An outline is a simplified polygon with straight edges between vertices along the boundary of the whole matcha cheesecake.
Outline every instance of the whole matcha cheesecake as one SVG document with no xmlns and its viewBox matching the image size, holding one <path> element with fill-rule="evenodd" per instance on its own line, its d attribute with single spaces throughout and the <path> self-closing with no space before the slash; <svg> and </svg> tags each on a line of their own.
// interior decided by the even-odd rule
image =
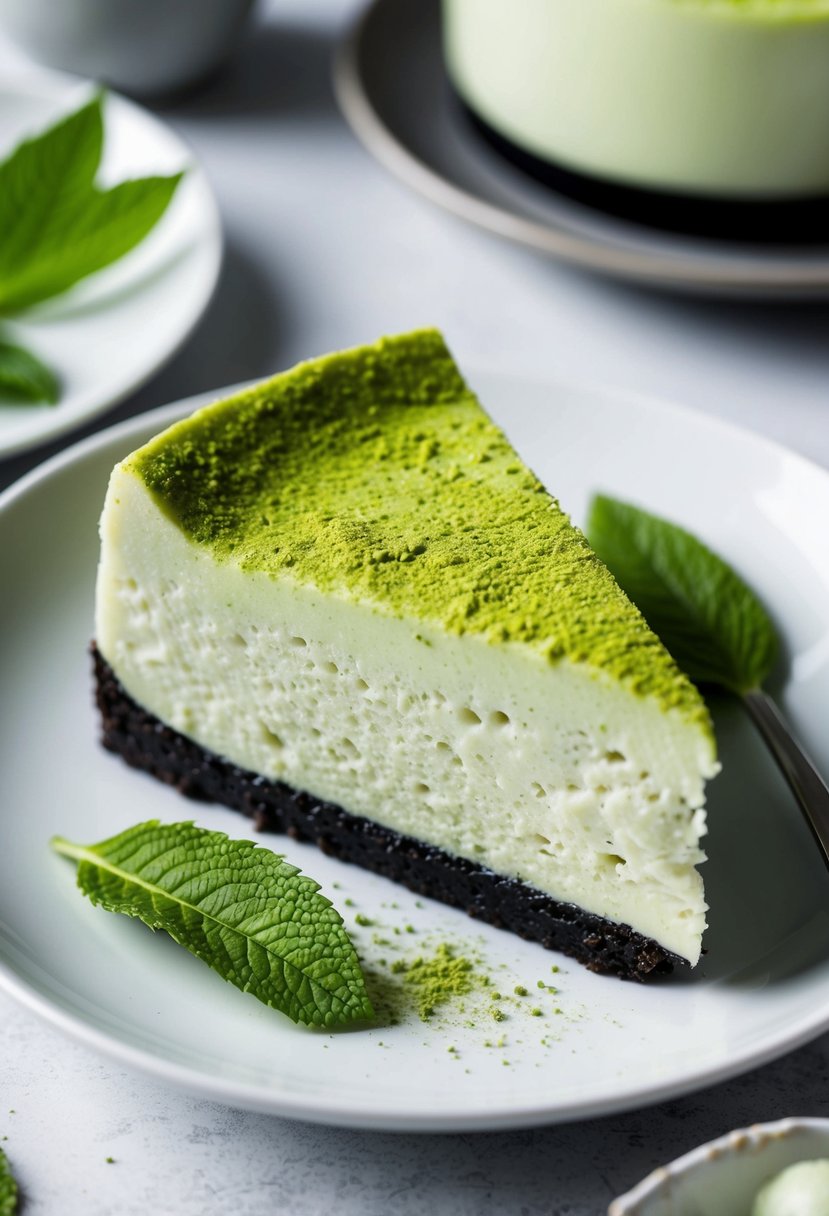
<svg viewBox="0 0 829 1216">
<path fill-rule="evenodd" d="M 96 617 L 96 671 L 105 745 L 188 795 L 220 801 L 253 817 L 257 825 L 316 841 L 321 848 L 579 959 L 595 970 L 640 978 L 699 958 L 706 913 L 701 878 L 704 783 L 717 769 L 711 725 L 703 701 L 570 521 L 481 408 L 437 332 L 425 330 L 304 363 L 172 426 L 114 468 L 102 517 Z"/>
<path fill-rule="evenodd" d="M 731 236 L 752 235 L 780 215 L 792 220 L 780 235 L 793 242 L 802 239 L 797 218 L 815 228 L 810 237 L 826 240 L 826 204 L 829 199 L 829 0 L 524 0 L 512 6 L 496 0 L 443 0 L 445 58 L 449 77 L 460 98 L 501 149 L 531 171 L 588 202 L 637 215 L 635 190 L 642 218 L 669 226 L 732 225 Z"/>
</svg>

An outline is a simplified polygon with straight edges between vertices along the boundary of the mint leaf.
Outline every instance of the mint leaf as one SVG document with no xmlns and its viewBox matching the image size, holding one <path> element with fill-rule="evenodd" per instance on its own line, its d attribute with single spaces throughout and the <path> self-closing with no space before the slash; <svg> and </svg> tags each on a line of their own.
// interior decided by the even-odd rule
<svg viewBox="0 0 829 1216">
<path fill-rule="evenodd" d="M 21 347 L 0 340 L 0 404 L 41 403 L 56 404 L 59 394 L 58 382 L 52 371 L 31 353 Z"/>
<path fill-rule="evenodd" d="M 163 824 L 149 820 L 97 845 L 83 847 L 55 836 L 50 843 L 57 852 L 78 861 L 78 886 L 96 905 L 139 918 L 153 929 L 160 928 L 235 986 L 288 1015 L 294 1022 L 330 1027 L 374 1016 L 357 957 L 337 912 L 315 882 L 279 856 L 247 840 L 231 840 L 223 833 L 201 829 L 190 823 Z"/>
<path fill-rule="evenodd" d="M 589 542 L 683 670 L 696 682 L 720 685 L 740 695 L 759 687 L 769 674 L 777 655 L 777 638 L 773 624 L 755 594 L 724 561 L 690 533 L 681 528 L 633 506 L 599 495 L 592 501 L 587 528 Z"/>
<path fill-rule="evenodd" d="M 61 293 L 85 277 L 117 260 L 141 241 L 162 216 L 183 174 L 150 177 L 126 181 L 105 191 L 94 184 L 103 146 L 103 97 L 99 94 L 84 106 L 43 133 L 20 144 L 0 166 L 0 315 L 13 313 Z"/>
<path fill-rule="evenodd" d="M 103 119 L 101 97 L 97 94 L 85 105 L 38 136 L 23 141 L 0 166 L 0 283 L 27 261 L 29 248 L 38 241 L 40 231 L 52 212 L 67 202 L 72 205 L 91 188 L 101 158 L 103 143 Z"/>
<path fill-rule="evenodd" d="M 0 1149 L 0 1216 L 13 1216 L 17 1210 L 18 1198 L 18 1189 L 14 1179 L 7 1159 L 2 1149 Z"/>
</svg>

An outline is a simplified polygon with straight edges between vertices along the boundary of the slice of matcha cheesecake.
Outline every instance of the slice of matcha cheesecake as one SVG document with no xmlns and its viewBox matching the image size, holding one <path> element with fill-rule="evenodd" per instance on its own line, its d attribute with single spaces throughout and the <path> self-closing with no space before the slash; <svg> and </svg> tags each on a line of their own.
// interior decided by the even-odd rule
<svg viewBox="0 0 829 1216">
<path fill-rule="evenodd" d="M 96 617 L 96 671 L 105 745 L 191 796 L 217 800 L 251 815 L 258 825 L 316 841 L 321 848 L 579 959 L 594 969 L 638 978 L 699 958 L 705 909 L 701 877 L 704 783 L 717 769 L 711 725 L 703 702 L 577 530 L 477 403 L 436 331 L 421 331 L 305 363 L 172 426 L 114 468 L 102 517 Z"/>
</svg>

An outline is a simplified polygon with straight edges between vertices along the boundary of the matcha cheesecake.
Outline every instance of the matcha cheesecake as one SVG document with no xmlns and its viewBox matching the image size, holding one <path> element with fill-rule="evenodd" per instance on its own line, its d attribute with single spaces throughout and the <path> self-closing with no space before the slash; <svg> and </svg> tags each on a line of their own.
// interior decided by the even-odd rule
<svg viewBox="0 0 829 1216">
<path fill-rule="evenodd" d="M 817 237 L 826 240 L 825 218 L 829 189 L 829 0 L 524 0 L 513 6 L 497 0 L 443 0 L 445 59 L 450 80 L 459 97 L 503 151 L 540 176 L 587 201 L 637 211 L 628 190 L 654 193 L 655 198 L 639 197 L 645 218 L 658 222 L 663 215 L 695 219 L 691 201 L 713 222 L 740 221 L 751 230 L 752 211 L 734 207 L 748 204 L 771 221 L 776 213 L 818 220 Z M 783 233 L 790 242 L 801 238 L 796 224 Z"/>
<path fill-rule="evenodd" d="M 699 958 L 706 913 L 701 878 L 704 783 L 717 769 L 711 725 L 703 702 L 570 521 L 480 407 L 436 331 L 421 331 L 309 362 L 193 414 L 127 457 L 112 472 L 102 518 L 96 616 L 96 671 L 105 745 L 190 796 L 218 800 L 253 817 L 258 826 L 283 831 L 576 958 L 596 970 L 641 978 Z"/>
</svg>

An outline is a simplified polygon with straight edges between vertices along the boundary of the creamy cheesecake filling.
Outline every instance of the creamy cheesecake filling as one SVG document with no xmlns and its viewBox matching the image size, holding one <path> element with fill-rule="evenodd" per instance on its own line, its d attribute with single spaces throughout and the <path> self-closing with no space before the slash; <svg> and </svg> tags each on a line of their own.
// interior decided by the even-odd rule
<svg viewBox="0 0 829 1216">
<path fill-rule="evenodd" d="M 825 0 L 524 0 L 512 6 L 500 0 L 444 0 L 445 51 L 450 78 L 465 102 L 495 131 L 526 151 L 575 172 L 633 186 L 712 196 L 779 200 L 829 194 L 829 2 Z"/>
<path fill-rule="evenodd" d="M 484 865 L 611 920 L 626 923 L 693 963 L 698 960 L 705 907 L 697 863 L 704 859 L 697 842 L 704 829 L 702 780 L 717 771 L 711 735 L 697 720 L 630 691 L 599 670 L 567 660 L 546 663 L 533 648 L 517 643 L 493 644 L 476 635 L 457 635 L 262 571 L 247 571 L 189 540 L 161 509 L 139 477 L 119 466 L 113 474 L 103 517 L 96 628 L 97 644 L 129 694 L 153 714 L 224 759 L 302 789 L 345 809 Z"/>
</svg>

